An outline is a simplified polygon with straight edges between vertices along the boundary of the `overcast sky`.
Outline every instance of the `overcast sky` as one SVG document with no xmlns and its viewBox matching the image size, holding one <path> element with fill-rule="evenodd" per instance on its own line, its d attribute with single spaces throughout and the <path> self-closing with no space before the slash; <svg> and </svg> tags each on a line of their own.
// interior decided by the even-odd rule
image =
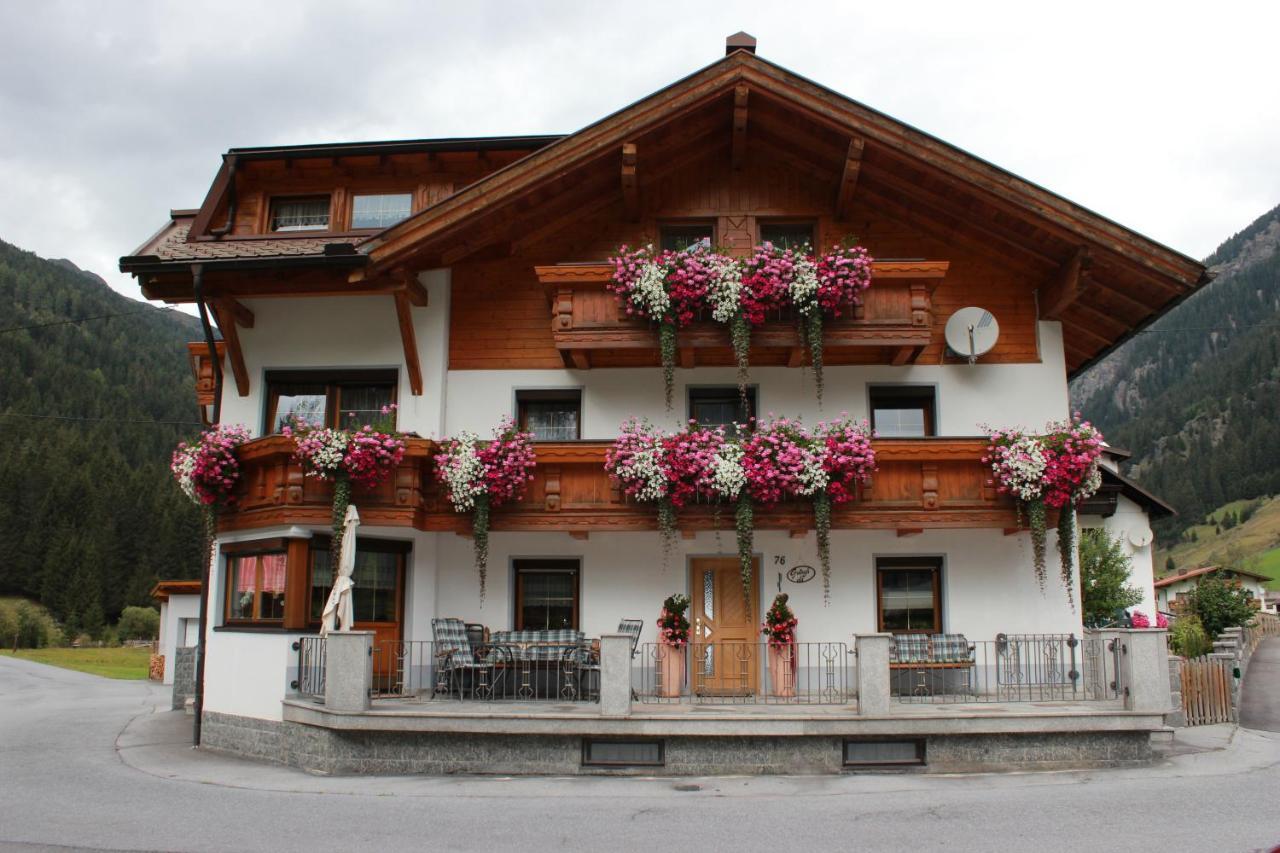
<svg viewBox="0 0 1280 853">
<path fill-rule="evenodd" d="M 217 2 L 0 2 L 0 238 L 46 257 L 68 257 L 133 297 L 138 291 L 115 265 L 165 222 L 168 209 L 199 206 L 225 149 L 235 146 L 573 131 L 722 56 L 724 37 L 742 28 L 758 37 L 760 55 L 948 141 L 1198 258 L 1280 201 L 1280 100 L 1275 59 L 1280 3 L 1206 3 L 855 3 L 533 2 Z"/>
</svg>

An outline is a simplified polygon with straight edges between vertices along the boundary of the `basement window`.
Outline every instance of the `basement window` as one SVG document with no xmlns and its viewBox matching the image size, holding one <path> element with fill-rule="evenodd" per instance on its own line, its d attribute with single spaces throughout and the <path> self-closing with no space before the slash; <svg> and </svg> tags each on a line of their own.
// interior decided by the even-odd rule
<svg viewBox="0 0 1280 853">
<path fill-rule="evenodd" d="M 303 198 L 285 198 L 273 199 L 271 207 L 270 230 L 276 232 L 309 231 L 316 230 L 321 231 L 329 229 L 330 213 L 330 200 L 328 196 L 318 196 Z"/>
<path fill-rule="evenodd" d="M 843 749 L 843 764 L 847 767 L 880 767 L 925 765 L 925 743 L 920 739 L 881 740 L 858 739 L 845 741 Z"/>
<path fill-rule="evenodd" d="M 646 741 L 605 740 L 588 738 L 583 740 L 582 766 L 623 767 L 658 767 L 665 766 L 665 742 L 660 740 Z"/>
</svg>

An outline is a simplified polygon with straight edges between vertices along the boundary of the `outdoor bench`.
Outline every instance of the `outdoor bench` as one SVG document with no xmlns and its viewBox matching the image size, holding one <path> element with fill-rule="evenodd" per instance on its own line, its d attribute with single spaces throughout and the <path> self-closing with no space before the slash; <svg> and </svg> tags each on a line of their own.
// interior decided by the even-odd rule
<svg viewBox="0 0 1280 853">
<path fill-rule="evenodd" d="M 924 695 L 936 693 L 933 676 L 940 675 L 944 692 L 947 685 L 946 675 L 949 670 L 963 674 L 966 692 L 971 692 L 969 683 L 975 664 L 975 646 L 962 634 L 894 634 L 890 646 L 889 666 L 893 671 L 916 673 L 915 682 L 908 685 L 909 691 L 902 690 L 903 685 L 899 685 L 898 693 L 908 692 L 914 695 Z"/>
</svg>

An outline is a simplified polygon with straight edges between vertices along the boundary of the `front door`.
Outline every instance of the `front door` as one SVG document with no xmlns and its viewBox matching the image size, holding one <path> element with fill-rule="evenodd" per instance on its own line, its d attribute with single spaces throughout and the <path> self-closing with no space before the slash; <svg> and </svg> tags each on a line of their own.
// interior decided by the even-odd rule
<svg viewBox="0 0 1280 853">
<path fill-rule="evenodd" d="M 757 690 L 759 669 L 758 620 L 754 584 L 748 601 L 744 596 L 739 560 L 735 557 L 692 558 L 690 565 L 691 685 L 694 694 L 713 696 L 742 696 L 754 694 Z M 753 579 L 758 579 L 760 568 L 758 559 L 753 564 Z"/>
<path fill-rule="evenodd" d="M 390 690 L 394 681 L 400 676 L 401 654 L 400 644 L 403 607 L 403 585 L 405 556 L 403 552 L 378 551 L 358 551 L 353 580 L 354 629 L 374 631 L 373 672 L 380 689 Z"/>
</svg>

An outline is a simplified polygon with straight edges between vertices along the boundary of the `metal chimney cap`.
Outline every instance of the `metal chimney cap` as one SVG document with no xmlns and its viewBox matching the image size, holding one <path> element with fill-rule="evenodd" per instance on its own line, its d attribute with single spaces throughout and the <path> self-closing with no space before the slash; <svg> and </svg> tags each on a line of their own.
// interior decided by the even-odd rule
<svg viewBox="0 0 1280 853">
<path fill-rule="evenodd" d="M 726 38 L 726 48 L 725 53 L 728 55 L 738 50 L 744 50 L 752 54 L 756 53 L 757 42 L 756 38 L 745 32 L 740 31 Z"/>
</svg>

